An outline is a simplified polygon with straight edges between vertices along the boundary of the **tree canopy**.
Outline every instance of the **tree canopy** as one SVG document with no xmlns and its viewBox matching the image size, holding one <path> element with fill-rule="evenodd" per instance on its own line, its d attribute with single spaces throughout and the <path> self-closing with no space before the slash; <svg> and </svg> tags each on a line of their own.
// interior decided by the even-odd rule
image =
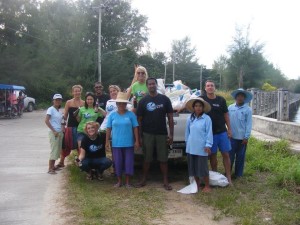
<svg viewBox="0 0 300 225">
<path fill-rule="evenodd" d="M 26 86 L 29 94 L 41 101 L 49 100 L 54 93 L 62 93 L 66 98 L 70 97 L 70 88 L 75 84 L 80 84 L 84 87 L 84 91 L 90 91 L 98 77 L 97 60 L 99 12 L 100 0 L 84 0 L 78 1 L 56 0 L 14 0 L 0 2 L 0 83 L 16 84 Z M 187 36 L 180 40 L 175 40 L 170 44 L 171 50 L 169 59 L 166 52 L 153 52 L 144 50 L 148 43 L 148 35 L 147 18 L 131 7 L 130 1 L 122 0 L 111 0 L 102 5 L 102 47 L 102 81 L 106 87 L 110 84 L 117 84 L 124 88 L 128 87 L 134 74 L 134 66 L 138 64 L 145 66 L 150 76 L 162 78 L 166 70 L 166 83 L 172 82 L 173 62 L 175 70 L 175 80 L 181 80 L 192 88 L 199 88 L 201 66 L 203 80 L 212 79 L 216 82 L 218 88 L 225 89 L 233 89 L 239 86 L 246 88 L 255 87 L 260 87 L 266 82 L 277 87 L 288 86 L 299 89 L 296 81 L 289 83 L 282 72 L 262 56 L 264 45 L 257 42 L 251 44 L 249 37 L 249 28 L 245 35 L 243 29 L 237 29 L 236 34 L 228 50 L 228 56 L 222 55 L 214 62 L 212 69 L 206 69 L 206 65 L 199 63 L 196 57 L 196 49 L 192 44 L 191 38 Z M 123 51 L 116 51 L 116 50 L 127 48 Z"/>
</svg>

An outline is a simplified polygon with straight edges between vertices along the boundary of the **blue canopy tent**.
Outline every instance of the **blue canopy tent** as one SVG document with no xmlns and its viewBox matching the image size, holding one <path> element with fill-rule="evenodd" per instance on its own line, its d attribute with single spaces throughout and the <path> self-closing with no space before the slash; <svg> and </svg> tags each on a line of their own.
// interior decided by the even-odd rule
<svg viewBox="0 0 300 225">
<path fill-rule="evenodd" d="M 21 86 L 14 85 L 0 84 L 0 90 L 25 90 L 25 87 Z"/>
</svg>

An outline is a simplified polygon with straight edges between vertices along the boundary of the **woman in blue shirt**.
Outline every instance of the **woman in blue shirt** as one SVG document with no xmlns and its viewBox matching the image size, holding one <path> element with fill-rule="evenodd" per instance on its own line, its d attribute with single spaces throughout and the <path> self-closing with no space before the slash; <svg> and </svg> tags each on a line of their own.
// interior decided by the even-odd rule
<svg viewBox="0 0 300 225">
<path fill-rule="evenodd" d="M 200 188 L 200 178 L 204 179 L 205 186 L 202 191 L 205 192 L 210 192 L 211 190 L 209 183 L 208 157 L 211 152 L 210 148 L 211 148 L 213 143 L 212 124 L 211 120 L 209 116 L 205 114 L 211 110 L 211 105 L 199 97 L 191 98 L 186 104 L 186 108 L 193 113 L 187 119 L 185 136 L 186 146 L 186 150 L 188 162 L 188 166 L 189 176 L 193 176 L 197 183 L 199 190 Z"/>
<path fill-rule="evenodd" d="M 134 169 L 134 148 L 139 148 L 138 127 L 138 123 L 135 114 L 132 112 L 127 110 L 126 107 L 128 102 L 126 93 L 119 92 L 117 96 L 116 102 L 117 106 L 117 111 L 112 112 L 108 117 L 106 133 L 106 149 L 110 149 L 110 137 L 112 137 L 112 148 L 114 160 L 115 170 L 116 176 L 117 174 L 118 181 L 115 185 L 115 187 L 122 187 L 122 174 L 124 171 L 126 178 L 126 187 L 131 187 L 129 181 L 129 177 L 133 175 Z"/>
</svg>

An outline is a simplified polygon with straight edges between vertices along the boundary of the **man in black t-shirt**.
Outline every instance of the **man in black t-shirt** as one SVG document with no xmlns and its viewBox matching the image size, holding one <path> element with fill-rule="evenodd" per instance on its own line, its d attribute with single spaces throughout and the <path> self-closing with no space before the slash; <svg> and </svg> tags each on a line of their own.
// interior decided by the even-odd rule
<svg viewBox="0 0 300 225">
<path fill-rule="evenodd" d="M 103 87 L 102 83 L 98 81 L 99 82 L 95 82 L 94 87 L 95 93 L 95 97 L 96 105 L 98 102 L 98 106 L 102 108 L 105 112 L 106 108 L 106 105 L 108 100 L 110 100 L 110 96 L 104 93 L 103 91 Z M 104 119 L 104 117 L 98 117 L 96 121 L 101 125 Z"/>
<path fill-rule="evenodd" d="M 226 100 L 222 97 L 215 94 L 215 85 L 213 81 L 208 80 L 205 84 L 206 95 L 202 97 L 206 101 L 211 105 L 211 112 L 207 113 L 210 117 L 212 121 L 213 137 L 213 145 L 211 149 L 210 161 L 211 167 L 213 171 L 217 171 L 217 150 L 220 150 L 223 158 L 223 162 L 227 178 L 229 183 L 231 184 L 231 166 L 229 154 L 231 147 L 230 141 L 231 135 L 231 129 L 229 119 L 228 109 L 226 104 Z"/>
<path fill-rule="evenodd" d="M 139 123 L 140 137 L 142 137 L 141 141 L 143 149 L 144 157 L 143 172 L 143 176 L 142 180 L 138 186 L 141 187 L 146 185 L 146 181 L 153 155 L 154 149 L 156 149 L 157 155 L 157 159 L 160 163 L 160 166 L 163 177 L 164 188 L 167 190 L 172 190 L 172 188 L 169 184 L 168 179 L 168 151 L 167 144 L 170 145 L 173 143 L 173 135 L 174 129 L 173 114 L 173 110 L 171 102 L 169 98 L 157 92 L 157 80 L 154 78 L 148 78 L 146 82 L 149 94 L 142 98 L 139 102 L 137 110 L 137 115 Z M 166 115 L 168 117 L 169 127 L 169 136 L 168 133 L 166 119 Z"/>
</svg>

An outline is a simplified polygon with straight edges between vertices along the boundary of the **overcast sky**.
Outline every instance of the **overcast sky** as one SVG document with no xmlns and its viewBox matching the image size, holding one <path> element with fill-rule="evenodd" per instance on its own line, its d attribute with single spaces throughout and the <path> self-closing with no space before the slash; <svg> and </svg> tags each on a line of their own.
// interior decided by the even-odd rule
<svg viewBox="0 0 300 225">
<path fill-rule="evenodd" d="M 172 40 L 179 40 L 186 36 L 191 37 L 192 45 L 197 47 L 197 56 L 199 59 L 199 63 L 203 64 L 210 68 L 215 60 L 222 54 L 226 54 L 227 48 L 232 42 L 232 38 L 235 34 L 235 25 L 247 27 L 250 23 L 250 38 L 251 42 L 258 41 L 265 44 L 264 52 L 264 56 L 285 74 L 290 79 L 300 77 L 300 60 L 298 56 L 300 53 L 300 15 L 297 0 L 205 0 L 187 0 L 183 1 L 175 0 L 132 0 L 132 7 L 138 9 L 140 13 L 148 17 L 149 39 L 151 50 L 156 51 L 170 52 Z"/>
</svg>

